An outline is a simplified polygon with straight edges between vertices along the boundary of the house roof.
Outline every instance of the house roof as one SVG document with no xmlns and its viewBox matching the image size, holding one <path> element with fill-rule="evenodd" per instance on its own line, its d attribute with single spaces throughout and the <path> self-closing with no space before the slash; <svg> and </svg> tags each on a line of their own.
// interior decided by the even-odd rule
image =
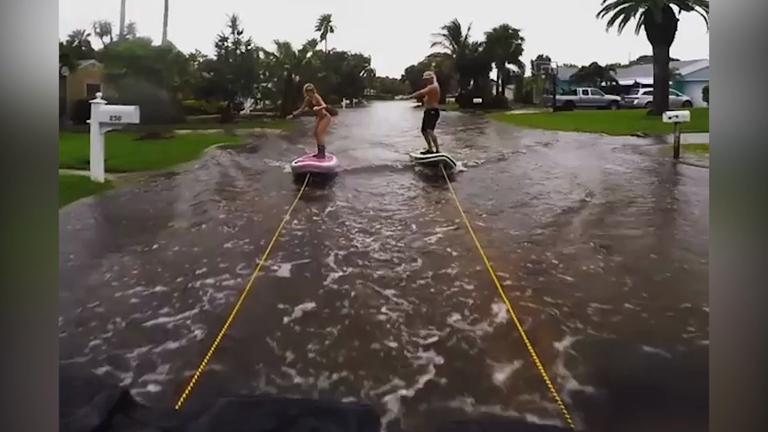
<svg viewBox="0 0 768 432">
<path fill-rule="evenodd" d="M 96 66 L 101 65 L 97 60 L 93 59 L 89 59 L 85 60 L 81 60 L 77 61 L 77 68 L 80 69 L 84 67 L 90 66 L 92 65 Z"/>
<path fill-rule="evenodd" d="M 557 68 L 558 74 L 558 79 L 562 81 L 567 81 L 571 78 L 569 77 L 579 69 L 575 67 L 559 67 Z"/>
<path fill-rule="evenodd" d="M 632 84 L 636 82 L 643 84 L 653 84 L 653 64 L 643 64 L 624 68 L 619 68 L 614 75 L 620 84 Z M 709 67 L 709 59 L 694 59 L 696 60 L 676 61 L 670 62 L 670 67 L 676 69 L 682 76 L 685 81 L 687 76 L 699 72 L 695 77 L 691 76 L 692 79 L 705 79 L 697 75 L 702 75 L 701 71 Z M 578 68 L 568 67 L 560 67 L 558 70 L 558 79 L 564 81 L 568 81 L 571 75 L 578 70 Z M 708 71 L 705 76 L 708 78 Z"/>
</svg>

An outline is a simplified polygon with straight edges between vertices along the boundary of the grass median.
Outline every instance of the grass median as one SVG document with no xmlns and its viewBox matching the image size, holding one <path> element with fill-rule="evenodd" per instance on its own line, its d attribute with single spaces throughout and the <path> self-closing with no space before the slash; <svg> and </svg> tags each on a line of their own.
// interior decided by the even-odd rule
<svg viewBox="0 0 768 432">
<path fill-rule="evenodd" d="M 141 133 L 119 132 L 110 132 L 105 135 L 105 171 L 109 173 L 124 173 L 159 170 L 196 159 L 206 149 L 216 144 L 238 142 L 238 137 L 224 134 L 201 134 L 193 133 L 157 139 L 140 139 Z M 59 169 L 89 170 L 90 155 L 89 133 L 59 133 Z M 91 181 L 89 177 L 83 175 L 59 173 L 59 208 L 79 199 L 114 188 L 112 182 L 99 183 Z"/>
<path fill-rule="evenodd" d="M 596 133 L 618 136 L 640 134 L 669 134 L 673 132 L 673 125 L 662 122 L 660 117 L 648 116 L 644 109 L 627 109 L 625 110 L 579 110 L 567 112 L 560 112 L 522 113 L 518 114 L 508 113 L 493 113 L 488 116 L 495 120 L 522 127 L 549 130 Z M 709 132 L 709 108 L 692 108 L 691 113 L 691 123 L 682 123 L 681 128 L 683 133 L 704 132 Z"/>
<path fill-rule="evenodd" d="M 105 135 L 105 171 L 112 173 L 120 173 L 157 170 L 163 169 L 195 159 L 206 149 L 216 144 L 223 143 L 234 143 L 239 140 L 236 136 L 221 134 L 187 134 L 158 139 L 138 139 L 141 135 L 137 133 L 111 132 Z M 89 134 L 81 133 L 59 133 L 59 168 L 66 169 L 89 169 Z"/>
<path fill-rule="evenodd" d="M 59 208 L 63 207 L 70 203 L 85 197 L 106 191 L 113 188 L 114 185 L 110 182 L 101 183 L 93 182 L 88 176 L 73 174 L 59 174 Z"/>
</svg>

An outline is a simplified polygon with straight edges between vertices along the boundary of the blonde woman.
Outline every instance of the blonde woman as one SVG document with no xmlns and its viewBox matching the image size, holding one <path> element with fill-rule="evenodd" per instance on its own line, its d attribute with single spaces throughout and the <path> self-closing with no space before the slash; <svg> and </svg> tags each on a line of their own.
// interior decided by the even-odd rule
<svg viewBox="0 0 768 432">
<path fill-rule="evenodd" d="M 301 107 L 288 116 L 289 119 L 294 117 L 310 109 L 312 109 L 316 117 L 314 132 L 317 148 L 317 152 L 314 157 L 320 159 L 326 159 L 325 148 L 325 134 L 331 122 L 331 113 L 333 109 L 327 106 L 321 97 L 317 92 L 313 84 L 308 83 L 303 86 L 303 91 L 305 98 Z"/>
</svg>

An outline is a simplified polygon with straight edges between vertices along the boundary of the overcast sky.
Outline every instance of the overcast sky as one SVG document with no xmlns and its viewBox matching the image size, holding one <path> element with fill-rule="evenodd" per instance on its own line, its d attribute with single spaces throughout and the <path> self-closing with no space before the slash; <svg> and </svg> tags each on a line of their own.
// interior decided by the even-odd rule
<svg viewBox="0 0 768 432">
<path fill-rule="evenodd" d="M 313 0 L 258 1 L 252 0 L 170 0 L 169 39 L 180 49 L 187 52 L 197 49 L 212 55 L 214 37 L 225 27 L 227 14 L 236 13 L 240 15 L 247 34 L 258 44 L 272 50 L 274 39 L 283 39 L 299 45 L 312 36 L 316 18 L 323 13 L 332 13 L 337 32 L 329 37 L 329 47 L 369 54 L 379 76 L 400 77 L 405 67 L 419 61 L 430 52 L 431 35 L 443 24 L 456 17 L 465 25 L 472 23 L 472 38 L 481 39 L 484 32 L 496 25 L 506 23 L 521 30 L 525 40 L 525 62 L 539 54 L 547 54 L 560 63 L 587 64 L 595 60 L 601 63 L 622 62 L 652 52 L 644 34 L 635 37 L 632 24 L 620 37 L 613 31 L 606 33 L 604 23 L 594 18 L 602 0 L 451 0 L 435 1 L 391 0 L 387 1 Z M 117 31 L 120 0 L 59 0 L 59 35 L 63 40 L 70 31 L 79 28 L 90 29 L 93 20 L 104 19 L 112 21 Z M 696 14 L 684 14 L 681 19 L 676 40 L 671 49 L 671 56 L 685 60 L 709 57 L 709 35 L 701 18 Z M 135 21 L 140 34 L 159 42 L 162 34 L 163 0 L 127 0 L 126 21 Z"/>
</svg>

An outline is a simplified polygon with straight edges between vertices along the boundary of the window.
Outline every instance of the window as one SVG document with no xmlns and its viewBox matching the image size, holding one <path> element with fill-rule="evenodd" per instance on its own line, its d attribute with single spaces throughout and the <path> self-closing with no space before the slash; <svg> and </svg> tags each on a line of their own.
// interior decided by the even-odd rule
<svg viewBox="0 0 768 432">
<path fill-rule="evenodd" d="M 577 92 L 576 89 L 572 89 L 565 92 L 564 95 L 573 96 L 577 96 Z"/>
<path fill-rule="evenodd" d="M 596 89 L 591 89 L 591 96 L 602 97 L 606 95 L 600 90 Z"/>
<path fill-rule="evenodd" d="M 92 99 L 96 97 L 96 93 L 101 92 L 101 84 L 97 83 L 87 83 L 86 86 L 86 96 L 88 99 Z"/>
<path fill-rule="evenodd" d="M 682 97 L 682 95 L 678 92 L 674 90 L 670 90 L 670 94 L 669 92 L 670 97 Z"/>
<path fill-rule="evenodd" d="M 641 94 L 642 90 L 640 89 L 633 89 L 629 91 L 629 96 L 637 96 Z"/>
<path fill-rule="evenodd" d="M 589 90 L 587 89 L 582 89 L 580 92 L 580 96 L 584 97 L 588 97 L 589 95 Z"/>
</svg>

